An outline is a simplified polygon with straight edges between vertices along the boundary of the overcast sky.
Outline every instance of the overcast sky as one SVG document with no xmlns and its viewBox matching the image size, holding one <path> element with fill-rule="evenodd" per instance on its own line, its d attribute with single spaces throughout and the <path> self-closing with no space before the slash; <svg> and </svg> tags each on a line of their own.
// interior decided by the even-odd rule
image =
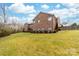
<svg viewBox="0 0 79 59">
<path fill-rule="evenodd" d="M 39 12 L 43 12 L 53 14 L 57 15 L 55 16 L 60 18 L 61 23 L 66 22 L 69 24 L 67 25 L 74 23 L 74 22 L 79 23 L 79 4 L 77 3 L 23 3 L 25 4 L 21 3 L 6 3 L 7 14 L 8 14 L 9 19 L 14 19 L 12 20 L 16 19 L 19 20 L 19 21 L 24 23 L 27 22 L 31 23 L 33 19 Z"/>
</svg>

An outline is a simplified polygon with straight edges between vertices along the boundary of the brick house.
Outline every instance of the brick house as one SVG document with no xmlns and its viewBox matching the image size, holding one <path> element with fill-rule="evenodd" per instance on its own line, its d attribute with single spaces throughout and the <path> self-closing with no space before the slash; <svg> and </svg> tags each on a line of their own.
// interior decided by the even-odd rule
<svg viewBox="0 0 79 59">
<path fill-rule="evenodd" d="M 38 32 L 57 32 L 59 28 L 60 23 L 59 25 L 59 19 L 55 17 L 55 15 L 45 13 L 41 12 L 33 19 L 33 23 L 31 24 L 25 24 L 24 27 L 24 31 Z"/>
</svg>

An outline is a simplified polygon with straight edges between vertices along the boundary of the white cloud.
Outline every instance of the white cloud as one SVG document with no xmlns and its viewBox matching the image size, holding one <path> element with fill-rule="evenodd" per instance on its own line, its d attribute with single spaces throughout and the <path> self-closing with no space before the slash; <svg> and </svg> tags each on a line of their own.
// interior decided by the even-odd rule
<svg viewBox="0 0 79 59">
<path fill-rule="evenodd" d="M 29 14 L 27 20 L 28 23 L 32 23 L 34 18 L 35 18 L 37 14 Z"/>
<path fill-rule="evenodd" d="M 60 8 L 60 4 L 58 4 L 57 3 L 56 8 Z"/>
<path fill-rule="evenodd" d="M 63 17 L 61 18 L 65 17 L 64 18 L 69 15 L 69 10 L 65 8 L 63 9 L 55 9 L 48 12 L 49 13 L 57 15 L 55 16 L 58 17 Z"/>
<path fill-rule="evenodd" d="M 7 23 L 11 24 L 14 23 L 18 24 L 19 23 L 24 24 L 26 21 L 27 23 L 27 21 L 26 17 L 20 17 L 22 18 L 15 16 L 9 16 L 7 22 Z"/>
<path fill-rule="evenodd" d="M 37 11 L 35 9 L 34 6 L 25 5 L 27 6 L 23 5 L 25 4 L 19 3 L 14 3 L 16 4 L 12 4 L 9 8 L 11 10 L 15 11 L 17 13 L 32 13 Z"/>
<path fill-rule="evenodd" d="M 65 3 L 61 5 L 68 7 L 69 8 L 79 8 L 79 3 Z"/>
<path fill-rule="evenodd" d="M 46 4 L 45 4 L 41 6 L 42 7 L 40 8 L 47 9 L 50 7 Z"/>
<path fill-rule="evenodd" d="M 75 15 L 79 13 L 79 10 L 73 7 L 71 7 L 69 8 L 57 9 L 52 10 L 47 13 L 49 13 L 53 14 L 53 12 L 56 16 L 63 17 L 61 16 L 66 17 L 73 17 L 71 16 Z"/>
<path fill-rule="evenodd" d="M 30 14 L 27 16 L 31 17 L 35 17 L 37 15 L 35 14 Z"/>
<path fill-rule="evenodd" d="M 0 2 L 5 3 L 78 3 L 79 1 L 79 0 L 18 0 L 20 1 L 16 0 L 0 0 Z"/>
<path fill-rule="evenodd" d="M 19 18 L 15 16 L 9 16 L 7 22 L 10 23 L 14 23 L 12 22 L 18 23 L 20 19 L 21 18 Z"/>
<path fill-rule="evenodd" d="M 74 21 L 72 19 L 78 15 L 79 14 L 79 10 L 75 8 L 74 8 L 70 7 L 72 8 L 67 8 L 59 9 L 55 9 L 48 12 L 49 13 L 54 14 L 58 17 L 60 17 L 60 19 L 61 23 L 66 20 L 67 20 L 68 25 L 72 23 Z M 74 23 L 76 21 L 75 19 Z M 70 19 L 69 20 L 69 18 L 70 18 Z"/>
</svg>

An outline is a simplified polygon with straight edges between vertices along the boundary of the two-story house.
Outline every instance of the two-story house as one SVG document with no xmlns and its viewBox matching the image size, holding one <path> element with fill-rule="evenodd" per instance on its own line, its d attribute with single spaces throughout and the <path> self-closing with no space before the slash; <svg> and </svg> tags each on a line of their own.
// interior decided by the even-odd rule
<svg viewBox="0 0 79 59">
<path fill-rule="evenodd" d="M 27 24 L 25 27 L 24 25 L 25 29 L 28 29 L 23 31 L 25 31 L 38 32 L 49 32 L 47 33 L 52 32 L 57 32 L 59 28 L 59 21 L 57 20 L 60 20 L 56 17 L 55 16 L 55 15 L 45 13 L 41 12 L 33 19 L 33 23 L 31 24 Z"/>
</svg>

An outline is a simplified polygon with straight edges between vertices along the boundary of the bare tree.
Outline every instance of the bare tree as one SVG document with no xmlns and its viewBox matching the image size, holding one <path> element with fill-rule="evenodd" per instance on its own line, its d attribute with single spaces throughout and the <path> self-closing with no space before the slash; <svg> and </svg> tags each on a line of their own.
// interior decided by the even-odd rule
<svg viewBox="0 0 79 59">
<path fill-rule="evenodd" d="M 6 10 L 5 3 L 2 3 L 0 9 L 1 7 L 2 13 L 2 14 L 4 22 L 5 24 L 7 22 L 6 17 Z"/>
</svg>

